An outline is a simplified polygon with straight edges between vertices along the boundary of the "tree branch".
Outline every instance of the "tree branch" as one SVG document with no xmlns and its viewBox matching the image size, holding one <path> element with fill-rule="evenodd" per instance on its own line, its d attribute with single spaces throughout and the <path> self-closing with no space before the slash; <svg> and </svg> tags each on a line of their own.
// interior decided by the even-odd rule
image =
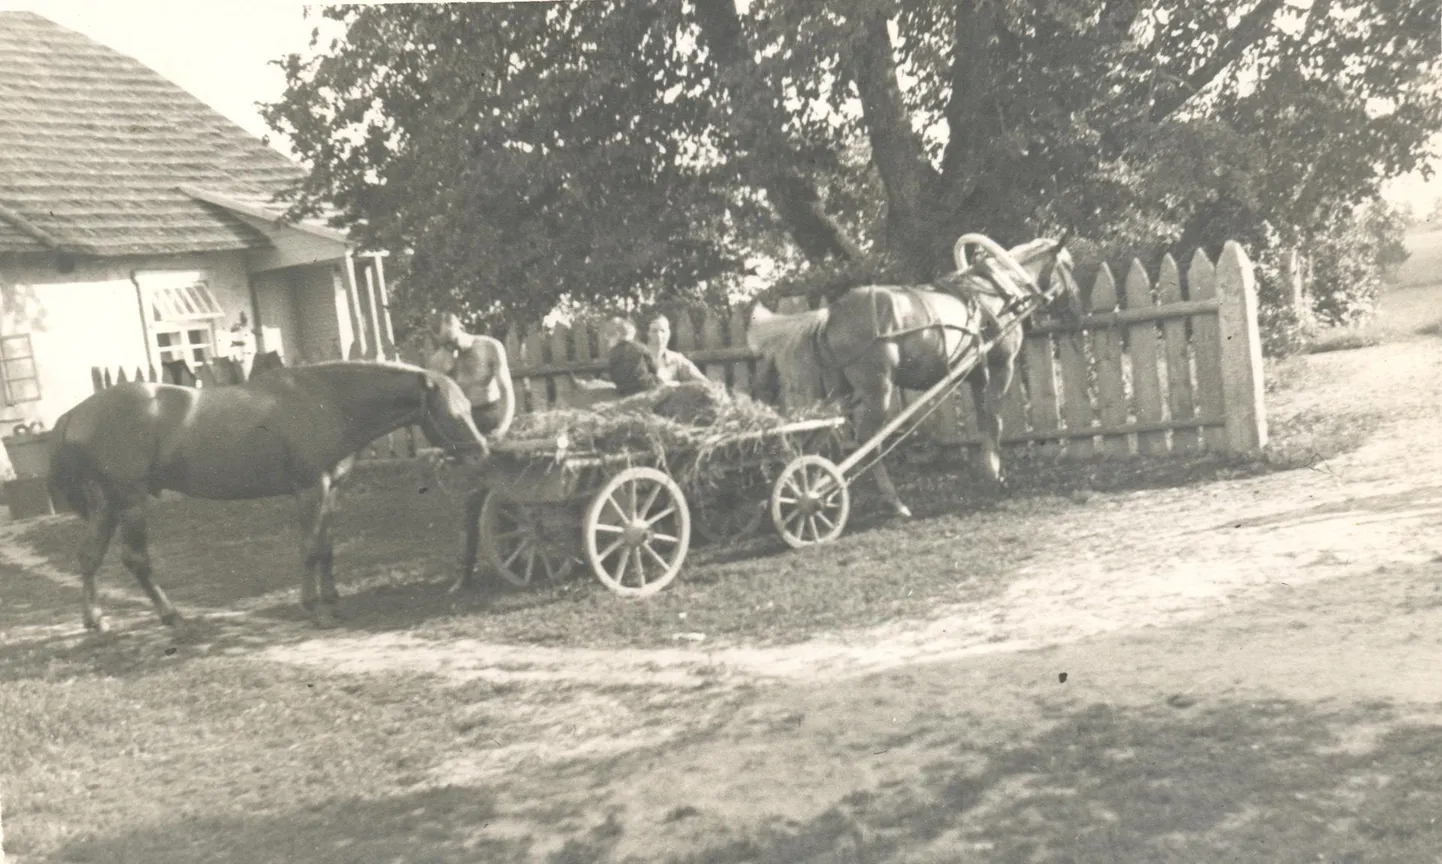
<svg viewBox="0 0 1442 864">
<path fill-rule="evenodd" d="M 1160 122 L 1184 106 L 1189 100 L 1213 81 L 1248 48 L 1254 44 L 1270 31 L 1271 20 L 1286 0 L 1261 0 L 1231 31 L 1209 60 L 1188 76 L 1183 85 L 1177 88 L 1169 95 L 1158 100 L 1151 109 L 1150 118 L 1153 122 Z"/>
</svg>

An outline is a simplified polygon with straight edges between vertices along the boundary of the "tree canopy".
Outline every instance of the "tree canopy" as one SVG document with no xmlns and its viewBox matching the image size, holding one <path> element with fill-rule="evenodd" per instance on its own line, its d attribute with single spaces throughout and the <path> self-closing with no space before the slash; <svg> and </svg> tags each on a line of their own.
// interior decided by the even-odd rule
<svg viewBox="0 0 1442 864">
<path fill-rule="evenodd" d="M 1111 254 L 1150 254 L 1163 247 L 1213 247 L 1230 237 L 1262 247 L 1318 241 L 1343 214 L 1377 196 L 1382 181 L 1425 165 L 1429 137 L 1442 127 L 1438 0 L 1100 0 L 852 0 L 845 4 L 748 0 L 591 0 L 557 4 L 401 4 L 327 8 L 347 35 L 310 59 L 286 58 L 287 92 L 265 114 L 312 168 L 295 204 L 298 213 L 329 203 L 363 243 L 393 251 L 404 272 L 402 302 L 410 307 L 458 306 L 471 316 L 535 321 L 561 302 L 600 304 L 670 297 L 722 300 L 757 254 L 776 259 L 802 288 L 862 273 L 926 280 L 949 268 L 951 243 L 964 231 L 982 231 L 1009 245 L 1069 227 Z"/>
</svg>

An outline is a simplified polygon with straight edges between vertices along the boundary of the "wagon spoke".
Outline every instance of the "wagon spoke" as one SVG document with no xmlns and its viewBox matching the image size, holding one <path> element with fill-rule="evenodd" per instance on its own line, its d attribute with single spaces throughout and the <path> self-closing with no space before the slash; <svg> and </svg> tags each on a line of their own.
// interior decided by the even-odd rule
<svg viewBox="0 0 1442 864">
<path fill-rule="evenodd" d="M 677 508 L 673 505 L 667 508 L 657 515 L 646 520 L 645 522 L 646 528 L 654 525 L 661 520 L 675 513 Z"/>
<path fill-rule="evenodd" d="M 624 531 L 622 527 L 614 525 L 598 522 L 594 529 L 597 531 L 603 533 L 618 534 Z"/>
<path fill-rule="evenodd" d="M 646 520 L 649 513 L 663 489 L 659 484 L 653 487 L 643 506 L 640 507 L 636 512 L 637 517 Z M 648 520 L 648 525 L 652 520 Z"/>
<path fill-rule="evenodd" d="M 597 559 L 603 561 L 611 555 L 624 544 L 624 538 L 619 538 L 613 542 L 598 553 Z"/>
<path fill-rule="evenodd" d="M 819 511 L 814 514 L 814 518 L 824 523 L 828 532 L 835 529 L 835 524 L 823 511 Z"/>
<path fill-rule="evenodd" d="M 624 579 L 630 559 L 629 549 L 623 551 L 619 564 L 615 574 L 615 579 L 618 584 L 624 585 Z"/>
<path fill-rule="evenodd" d="M 629 518 L 635 519 L 639 512 L 638 508 L 637 485 L 634 481 L 627 485 L 628 495 L 630 506 Z"/>
<path fill-rule="evenodd" d="M 641 547 L 655 562 L 661 566 L 663 572 L 670 568 L 670 563 L 667 561 L 648 544 L 646 544 Z"/>
<path fill-rule="evenodd" d="M 783 495 L 778 497 L 781 502 L 788 505 L 793 505 L 799 503 L 799 499 Z"/>
<path fill-rule="evenodd" d="M 787 476 L 783 483 L 783 488 L 792 492 L 798 495 L 804 495 L 804 490 L 798 485 L 794 476 Z"/>
<path fill-rule="evenodd" d="M 658 533 L 653 533 L 651 536 L 651 540 L 664 542 L 674 544 L 679 542 L 679 538 L 673 535 Z"/>
<path fill-rule="evenodd" d="M 527 549 L 527 544 L 523 543 L 517 545 L 513 551 L 504 560 L 505 567 L 509 569 L 516 561 Z"/>
<path fill-rule="evenodd" d="M 644 587 L 647 582 L 645 564 L 640 551 L 640 547 L 631 547 L 629 551 L 629 555 L 634 561 L 634 567 L 638 581 L 638 587 Z"/>
<path fill-rule="evenodd" d="M 546 576 L 549 581 L 554 581 L 556 578 L 556 573 L 551 561 L 551 555 L 542 553 L 541 558 L 543 566 L 546 572 Z"/>
<path fill-rule="evenodd" d="M 799 508 L 788 513 L 784 520 L 784 524 L 788 526 L 793 522 L 804 515 L 804 511 Z"/>
<path fill-rule="evenodd" d="M 612 507 L 623 522 L 629 522 L 630 518 L 621 506 L 616 500 L 613 493 L 607 496 L 606 503 Z M 604 506 L 601 511 L 604 513 Z"/>
<path fill-rule="evenodd" d="M 806 526 L 810 529 L 812 540 L 819 539 L 820 533 L 816 523 L 815 514 L 807 515 L 806 522 Z"/>
<path fill-rule="evenodd" d="M 495 541 L 504 541 L 517 538 L 526 537 L 530 532 L 524 528 L 516 528 L 516 529 L 496 534 Z"/>
<path fill-rule="evenodd" d="M 538 554 L 534 547 L 528 549 L 528 554 L 525 561 L 525 577 L 528 583 L 532 580 L 537 554 Z"/>
</svg>

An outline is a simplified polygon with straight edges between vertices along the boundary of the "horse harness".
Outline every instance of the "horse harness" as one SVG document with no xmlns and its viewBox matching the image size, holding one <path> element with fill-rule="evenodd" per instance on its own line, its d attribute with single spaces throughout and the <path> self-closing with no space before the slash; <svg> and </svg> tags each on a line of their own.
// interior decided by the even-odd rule
<svg viewBox="0 0 1442 864">
<path fill-rule="evenodd" d="M 1029 297 L 1043 292 L 1036 280 L 1028 280 L 1025 286 L 1020 285 L 1008 270 L 994 266 L 989 262 L 982 262 L 977 272 L 954 273 L 931 282 L 923 289 L 945 294 L 960 301 L 982 321 L 981 326 L 971 328 L 959 327 L 934 320 L 922 325 L 878 334 L 871 340 L 898 338 L 935 329 L 956 330 L 981 342 L 1000 338 L 1005 328 L 1001 317 L 1016 311 Z M 811 335 L 813 347 L 824 366 L 840 369 L 848 366 L 864 353 L 865 347 L 844 363 L 839 363 L 826 338 L 824 328 L 817 328 Z M 999 312 L 993 313 L 979 302 L 978 295 L 984 294 L 1000 298 L 1005 302 Z M 876 299 L 873 295 L 873 319 L 878 320 L 880 316 L 875 307 Z M 950 357 L 948 362 L 955 362 L 956 357 Z M 1050 275 L 1048 267 L 1042 274 Z"/>
</svg>

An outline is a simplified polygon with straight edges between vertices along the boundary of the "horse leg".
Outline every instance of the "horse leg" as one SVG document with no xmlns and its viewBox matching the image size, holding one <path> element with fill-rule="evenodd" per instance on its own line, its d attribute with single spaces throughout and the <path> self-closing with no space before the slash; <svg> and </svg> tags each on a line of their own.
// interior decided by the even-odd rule
<svg viewBox="0 0 1442 864">
<path fill-rule="evenodd" d="M 333 535 L 331 530 L 337 507 L 337 490 L 334 482 L 324 495 L 321 517 L 323 521 L 321 529 L 321 541 L 324 551 L 318 562 L 318 571 L 321 605 L 330 608 L 331 615 L 339 616 L 334 607 L 338 605 L 339 595 L 335 585 L 333 566 Z"/>
<path fill-rule="evenodd" d="M 117 524 L 116 512 L 99 488 L 89 483 L 84 491 L 89 513 L 89 535 L 82 544 L 80 555 L 83 595 L 83 620 L 85 628 L 99 632 L 106 632 L 108 624 L 99 606 L 97 576 Z"/>
<path fill-rule="evenodd" d="M 122 559 L 152 602 L 163 624 L 173 627 L 180 622 L 180 616 L 160 587 L 154 583 L 152 568 L 148 547 L 145 501 L 143 497 L 139 501 L 127 504 L 120 512 L 120 527 L 122 543 Z"/>
<path fill-rule="evenodd" d="M 1010 385 L 1013 372 L 1013 361 L 1008 357 L 1005 361 L 984 363 L 970 379 L 981 437 L 981 469 L 983 478 L 995 484 L 1004 486 L 1005 482 L 1000 453 L 1000 440 L 1003 429 L 1003 421 L 1001 417 L 1001 401 Z"/>
<path fill-rule="evenodd" d="M 858 398 L 857 421 L 858 436 L 864 444 L 883 427 L 888 419 L 895 388 L 891 373 L 899 362 L 899 348 L 893 344 L 887 344 L 885 359 L 889 363 L 877 374 L 869 375 L 863 382 L 849 377 L 852 387 Z M 890 505 L 895 516 L 908 519 L 912 513 L 902 502 L 883 460 L 878 459 L 873 467 L 876 482 L 883 500 Z"/>
<path fill-rule="evenodd" d="M 325 480 L 299 492 L 295 496 L 299 511 L 301 531 L 300 548 L 302 566 L 300 580 L 301 606 L 305 611 L 313 616 L 318 613 L 319 601 L 318 581 L 316 575 L 321 553 L 319 538 L 322 527 L 321 512 L 324 506 L 324 487 L 329 484 Z"/>
</svg>

